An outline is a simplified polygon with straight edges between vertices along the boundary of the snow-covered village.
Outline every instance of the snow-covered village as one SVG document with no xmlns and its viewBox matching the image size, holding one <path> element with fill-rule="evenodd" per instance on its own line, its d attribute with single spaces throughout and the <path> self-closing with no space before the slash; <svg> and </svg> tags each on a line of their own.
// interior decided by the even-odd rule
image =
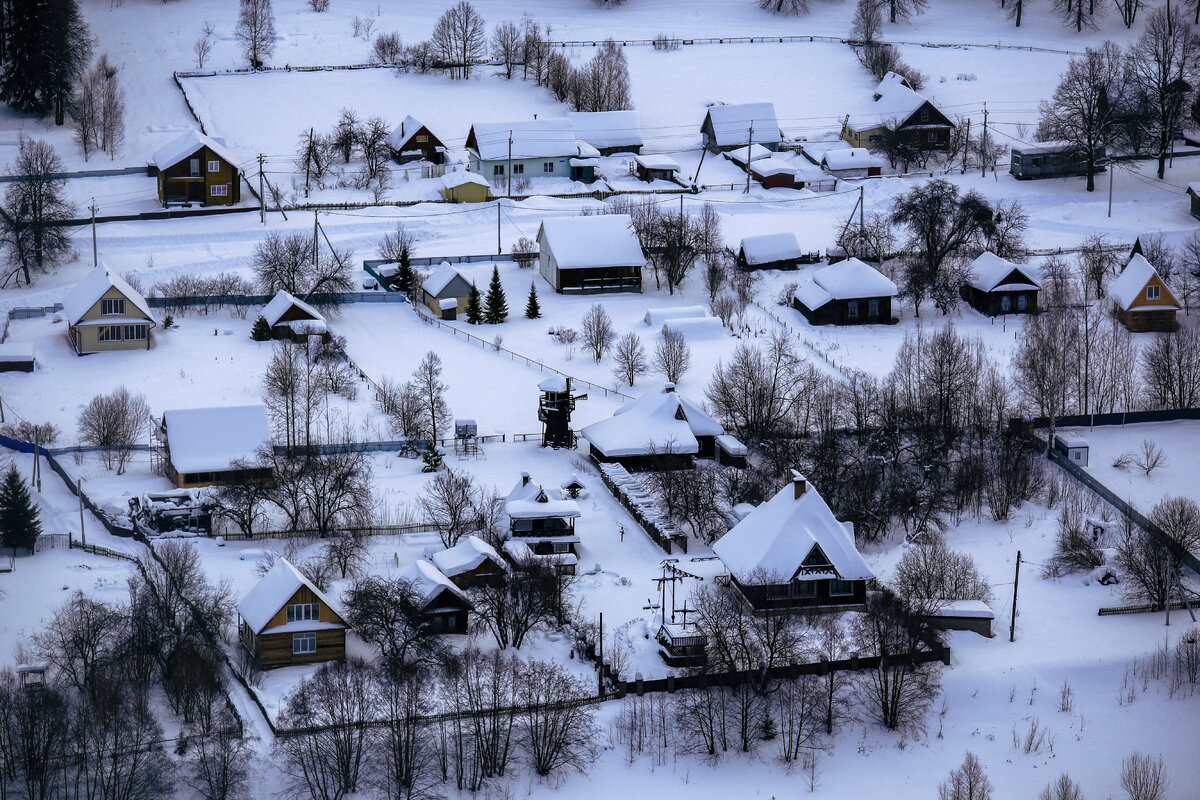
<svg viewBox="0 0 1200 800">
<path fill-rule="evenodd" d="M 1200 0 L 533 0 L 522 5 L 483 0 L 0 0 L 0 797 L 24 800 L 507 800 L 512 799 L 893 797 L 897 800 L 1198 800 L 1200 792 L 1200 366 L 1200 280 Z"/>
</svg>

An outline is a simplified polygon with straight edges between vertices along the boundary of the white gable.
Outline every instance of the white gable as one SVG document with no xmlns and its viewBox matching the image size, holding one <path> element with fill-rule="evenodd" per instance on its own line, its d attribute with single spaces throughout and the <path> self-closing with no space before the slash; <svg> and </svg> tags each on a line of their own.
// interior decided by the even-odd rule
<svg viewBox="0 0 1200 800">
<path fill-rule="evenodd" d="M 274 327 L 282 316 L 293 306 L 310 315 L 312 319 L 305 322 L 324 329 L 325 325 L 325 318 L 314 307 L 284 290 L 280 290 L 263 309 L 262 314 L 268 325 Z"/>
<path fill-rule="evenodd" d="M 1031 266 L 1017 264 L 988 251 L 979 255 L 971 264 L 969 284 L 979 291 L 990 292 L 998 289 L 1013 290 L 1040 288 L 1041 277 L 1040 270 Z M 1015 269 L 1027 280 L 1011 284 L 1001 284 Z"/>
</svg>

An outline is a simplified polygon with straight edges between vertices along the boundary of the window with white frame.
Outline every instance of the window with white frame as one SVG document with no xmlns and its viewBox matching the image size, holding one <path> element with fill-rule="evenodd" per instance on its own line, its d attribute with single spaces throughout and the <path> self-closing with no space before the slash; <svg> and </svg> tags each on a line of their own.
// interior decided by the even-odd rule
<svg viewBox="0 0 1200 800">
<path fill-rule="evenodd" d="M 548 161 L 543 163 L 543 173 L 554 173 L 554 162 Z"/>
<path fill-rule="evenodd" d="M 1156 300 L 1160 298 L 1160 287 L 1157 285 L 1148 285 L 1146 288 L 1146 296 L 1147 300 Z"/>
<path fill-rule="evenodd" d="M 220 171 L 220 160 L 209 160 L 207 164 L 207 171 L 210 173 L 215 173 Z"/>
<path fill-rule="evenodd" d="M 295 604 L 287 606 L 286 617 L 287 622 L 308 621 L 314 621 L 319 620 L 319 603 L 311 603 Z"/>
<path fill-rule="evenodd" d="M 148 335 L 148 326 L 140 324 L 122 325 L 122 331 L 123 339 L 127 341 L 143 341 L 147 339 Z"/>
<path fill-rule="evenodd" d="M 504 176 L 504 165 L 498 164 L 493 166 L 493 176 Z"/>
<path fill-rule="evenodd" d="M 125 314 L 125 298 L 103 298 L 101 301 L 101 314 L 104 316 L 119 316 Z"/>
<path fill-rule="evenodd" d="M 223 197 L 228 196 L 229 190 L 228 184 L 219 184 L 210 186 L 210 195 L 216 197 L 218 196 Z"/>
<path fill-rule="evenodd" d="M 122 340 L 122 326 L 116 325 L 112 326 L 103 326 L 99 328 L 97 339 L 101 342 L 113 342 Z"/>
<path fill-rule="evenodd" d="M 293 635 L 293 654 L 304 654 L 315 653 L 316 647 L 316 637 L 315 633 L 302 633 Z"/>
</svg>

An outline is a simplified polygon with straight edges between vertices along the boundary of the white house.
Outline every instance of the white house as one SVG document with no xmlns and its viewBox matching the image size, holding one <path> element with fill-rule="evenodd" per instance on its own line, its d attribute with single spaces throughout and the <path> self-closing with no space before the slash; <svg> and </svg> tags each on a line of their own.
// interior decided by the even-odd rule
<svg viewBox="0 0 1200 800">
<path fill-rule="evenodd" d="M 641 292 L 641 272 L 645 258 L 628 214 L 544 218 L 537 235 L 539 272 L 556 291 L 562 293 L 578 293 L 624 291 Z"/>
<path fill-rule="evenodd" d="M 579 144 L 570 120 L 566 118 L 545 118 L 512 122 L 476 123 L 471 127 L 466 142 L 469 158 L 469 169 L 494 182 L 511 178 L 558 177 L 581 181 L 591 181 L 594 176 L 594 163 L 571 165 L 571 161 L 581 158 Z"/>
</svg>

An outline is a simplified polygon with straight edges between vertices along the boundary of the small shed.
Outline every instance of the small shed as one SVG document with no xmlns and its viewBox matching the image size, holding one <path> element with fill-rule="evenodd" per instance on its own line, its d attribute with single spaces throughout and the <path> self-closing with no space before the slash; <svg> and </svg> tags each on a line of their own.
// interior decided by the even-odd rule
<svg viewBox="0 0 1200 800">
<path fill-rule="evenodd" d="M 472 285 L 447 261 L 443 261 L 439 267 L 422 283 L 423 303 L 439 318 L 451 320 L 456 319 L 458 314 L 466 314 L 467 301 Z"/>
<path fill-rule="evenodd" d="M 558 293 L 641 292 L 641 273 L 645 257 L 633 228 L 631 216 L 625 214 L 550 218 L 544 219 L 537 234 L 539 272 Z"/>
<path fill-rule="evenodd" d="M 638 155 L 635 160 L 635 168 L 637 176 L 641 181 L 652 182 L 656 180 L 661 180 L 674 182 L 677 174 L 681 172 L 681 167 L 675 160 L 663 155 Z"/>
<path fill-rule="evenodd" d="M 669 667 L 704 667 L 707 663 L 707 636 L 697 626 L 671 622 L 662 624 L 655 639 L 659 645 L 659 653 Z"/>
<path fill-rule="evenodd" d="M 421 160 L 434 164 L 443 164 L 445 160 L 446 148 L 444 144 L 429 128 L 409 114 L 393 131 L 389 137 L 388 143 L 394 159 L 400 164 Z"/>
<path fill-rule="evenodd" d="M 787 270 L 794 270 L 804 255 L 794 233 L 790 232 L 782 232 L 745 237 L 741 240 L 737 260 L 738 268 L 744 270 L 772 269 Z"/>
<path fill-rule="evenodd" d="M 1087 467 L 1089 459 L 1089 446 L 1087 441 L 1077 434 L 1067 431 L 1059 431 L 1055 433 L 1054 449 L 1064 455 L 1073 463 L 1081 467 Z"/>
<path fill-rule="evenodd" d="M 167 477 L 180 488 L 272 480 L 272 469 L 268 466 L 249 466 L 257 464 L 259 450 L 272 445 L 265 406 L 260 405 L 236 406 L 164 410 L 160 435 L 165 444 Z"/>
<path fill-rule="evenodd" d="M 317 336 L 324 340 L 329 340 L 329 333 L 326 321 L 322 314 L 313 306 L 284 290 L 280 290 L 263 309 L 262 316 L 270 327 L 273 339 L 297 342 L 306 342 L 310 336 Z"/>
<path fill-rule="evenodd" d="M 1011 148 L 1010 174 L 1021 180 L 1039 178 L 1073 176 L 1086 174 L 1087 165 L 1076 146 L 1068 142 L 1040 142 L 1029 145 L 1015 146 Z M 1105 156 L 1102 148 L 1098 158 L 1103 162 Z"/>
<path fill-rule="evenodd" d="M 840 178 L 853 178 L 872 177 L 881 175 L 882 167 L 878 159 L 865 148 L 859 147 L 850 147 L 827 150 L 822 157 L 821 167 L 834 176 Z"/>
<path fill-rule="evenodd" d="M 643 318 L 645 324 L 649 326 L 659 326 L 674 320 L 706 318 L 710 316 L 708 308 L 704 306 L 698 305 L 696 306 L 680 306 L 653 308 L 648 309 Z"/>
<path fill-rule="evenodd" d="M 716 437 L 715 441 L 717 462 L 723 466 L 741 469 L 747 468 L 748 448 L 735 437 L 729 434 L 723 434 Z"/>
<path fill-rule="evenodd" d="M 0 372 L 33 372 L 35 367 L 33 343 L 17 342 L 0 343 Z"/>
<path fill-rule="evenodd" d="M 985 602 L 973 600 L 961 600 L 938 602 L 918 600 L 919 605 L 928 603 L 935 608 L 921 615 L 921 619 L 934 629 L 941 630 L 970 631 L 991 639 L 994 635 L 992 627 L 995 614 Z"/>
<path fill-rule="evenodd" d="M 441 192 L 444 199 L 449 202 L 458 203 L 482 203 L 493 199 L 490 183 L 482 176 L 476 173 L 464 171 L 447 172 L 442 178 L 443 186 Z"/>
<path fill-rule="evenodd" d="M 803 181 L 797 182 L 797 173 L 795 167 L 778 157 L 770 157 L 752 161 L 749 166 L 751 177 L 767 189 L 781 188 L 790 189 L 803 187 Z"/>
</svg>

